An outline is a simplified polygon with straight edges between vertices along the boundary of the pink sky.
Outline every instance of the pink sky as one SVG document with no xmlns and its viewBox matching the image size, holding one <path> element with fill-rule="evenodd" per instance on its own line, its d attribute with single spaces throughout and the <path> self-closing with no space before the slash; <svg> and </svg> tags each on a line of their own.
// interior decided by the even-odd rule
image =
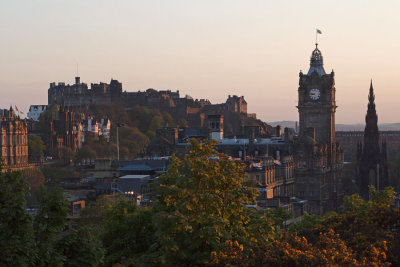
<svg viewBox="0 0 400 267">
<path fill-rule="evenodd" d="M 265 121 L 292 120 L 299 119 L 296 107 L 299 70 L 308 71 L 310 53 L 314 48 L 316 26 L 324 33 L 319 36 L 319 47 L 324 56 L 325 70 L 329 73 L 333 68 L 336 75 L 337 123 L 362 123 L 366 112 L 368 90 L 371 77 L 374 84 L 379 122 L 399 122 L 400 100 L 397 77 L 400 70 L 400 32 L 399 1 L 236 1 L 230 0 L 204 1 L 120 1 L 80 0 L 64 1 L 59 0 L 15 1 L 0 2 L 0 48 L 2 52 L 0 63 L 0 108 L 6 108 L 11 104 L 26 112 L 31 104 L 47 104 L 47 90 L 51 81 L 73 83 L 76 72 L 76 63 L 79 62 L 79 74 L 83 82 L 109 82 L 112 77 L 123 83 L 124 90 L 135 91 L 149 88 L 178 90 L 195 98 L 208 98 L 214 103 L 224 102 L 229 94 L 244 95 L 249 105 L 248 110 Z"/>
</svg>

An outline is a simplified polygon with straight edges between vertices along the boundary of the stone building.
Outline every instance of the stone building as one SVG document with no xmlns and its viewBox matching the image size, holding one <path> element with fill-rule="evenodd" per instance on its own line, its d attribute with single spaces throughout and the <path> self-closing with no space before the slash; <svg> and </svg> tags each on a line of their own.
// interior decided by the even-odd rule
<svg viewBox="0 0 400 267">
<path fill-rule="evenodd" d="M 357 166 L 358 182 L 360 190 L 360 195 L 366 199 L 369 197 L 369 191 L 368 186 L 373 185 L 376 189 L 381 190 L 388 186 L 389 186 L 388 169 L 387 158 L 386 143 L 384 140 L 380 148 L 379 141 L 378 116 L 377 116 L 375 104 L 375 97 L 371 80 L 370 90 L 368 98 L 369 100 L 367 112 L 365 120 L 366 124 L 364 132 L 364 142 L 357 145 Z"/>
<path fill-rule="evenodd" d="M 296 197 L 308 200 L 311 213 L 321 214 L 331 210 L 336 210 L 340 207 L 343 194 L 341 179 L 341 172 L 343 165 L 343 154 L 340 145 L 336 143 L 335 134 L 335 116 L 336 108 L 334 71 L 327 75 L 324 69 L 322 53 L 318 48 L 318 43 L 312 53 L 310 61 L 310 67 L 307 75 L 300 72 L 299 77 L 298 99 L 299 123 L 300 121 L 299 137 L 296 141 L 293 148 L 293 153 L 296 164 L 295 174 L 296 180 L 294 189 Z"/>
<path fill-rule="evenodd" d="M 73 154 L 82 146 L 82 126 L 81 121 L 77 120 L 75 112 L 72 111 L 65 107 L 61 107 L 60 110 L 54 111 L 52 112 L 50 120 L 48 122 L 48 127 L 46 137 L 46 143 L 48 154 L 54 156 L 59 156 L 59 149 L 64 148 L 69 148 Z"/>
<path fill-rule="evenodd" d="M 259 157 L 247 162 L 246 173 L 247 179 L 256 182 L 256 187 L 259 192 L 257 199 L 257 203 L 260 207 L 264 208 L 283 207 L 287 206 L 290 212 L 293 208 L 288 206 L 291 204 L 291 198 L 294 197 L 294 170 L 295 164 L 292 156 L 284 156 L 281 160 L 277 160 L 273 157 L 268 156 L 266 157 Z"/>
<path fill-rule="evenodd" d="M 336 131 L 336 139 L 340 144 L 344 151 L 354 152 L 354 154 L 348 156 L 356 156 L 357 146 L 359 143 L 363 143 L 364 139 L 364 131 Z M 389 153 L 392 151 L 400 151 L 400 131 L 379 131 L 379 140 L 385 140 L 386 145 Z M 346 155 L 347 157 L 347 152 Z"/>
<path fill-rule="evenodd" d="M 82 127 L 82 143 L 85 143 L 87 138 L 94 138 L 95 140 L 99 139 L 99 136 L 103 136 L 106 141 L 109 142 L 111 137 L 110 133 L 111 131 L 111 121 L 107 118 L 96 119 L 92 116 L 88 116 L 86 120 L 81 121 Z"/>
<path fill-rule="evenodd" d="M 5 109 L 0 109 L 0 156 L 3 163 L 6 168 L 14 168 L 23 167 L 28 165 L 28 148 L 27 127 L 26 123 L 17 116 L 11 106 L 9 110 Z"/>
</svg>

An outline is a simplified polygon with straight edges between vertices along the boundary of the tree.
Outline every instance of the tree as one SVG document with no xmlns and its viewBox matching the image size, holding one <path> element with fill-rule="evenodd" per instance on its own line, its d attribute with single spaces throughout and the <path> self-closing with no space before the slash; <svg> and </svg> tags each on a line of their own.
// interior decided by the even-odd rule
<svg viewBox="0 0 400 267">
<path fill-rule="evenodd" d="M 58 148 L 57 147 L 57 152 L 56 152 L 61 164 L 68 165 L 72 163 L 72 161 L 74 154 L 71 148 L 63 146 Z"/>
<path fill-rule="evenodd" d="M 155 241 L 154 230 L 152 222 L 153 211 L 149 208 L 139 208 L 134 205 L 133 202 L 121 201 L 113 207 L 107 212 L 103 235 L 102 233 L 101 237 L 106 251 L 105 259 L 108 266 L 112 266 L 119 263 L 125 266 L 136 265 L 145 262 L 149 263 L 151 261 L 151 257 L 146 254 Z"/>
<path fill-rule="evenodd" d="M 18 172 L 11 172 L 1 173 L 0 169 L 0 266 L 32 266 L 36 258 L 36 252 L 33 235 L 32 223 L 32 219 L 26 209 L 25 195 L 29 194 L 29 188 L 26 180 L 22 173 Z"/>
<path fill-rule="evenodd" d="M 45 177 L 40 168 L 34 168 L 25 173 L 25 175 L 30 187 L 30 194 L 26 196 L 27 204 L 29 206 L 38 205 L 39 203 L 40 188 L 43 186 L 45 181 Z"/>
<path fill-rule="evenodd" d="M 93 161 L 97 156 L 96 152 L 89 146 L 84 146 L 77 152 L 76 157 L 77 161 L 80 162 L 84 161 L 89 162 Z"/>
<path fill-rule="evenodd" d="M 45 146 L 43 142 L 42 138 L 34 134 L 28 134 L 28 154 L 31 160 L 38 161 L 43 155 L 43 151 L 45 150 Z"/>
<path fill-rule="evenodd" d="M 315 226 L 309 237 L 312 241 L 321 232 L 325 233 L 331 230 L 340 235 L 341 239 L 355 252 L 359 261 L 369 266 L 382 266 L 390 262 L 398 264 L 400 261 L 399 256 L 397 251 L 400 246 L 400 209 L 392 207 L 395 195 L 393 188 L 387 188 L 382 191 L 376 191 L 374 187 L 370 187 L 370 201 L 365 201 L 359 195 L 345 196 L 345 209 L 343 214 L 332 214 L 322 219 L 320 223 Z"/>
<path fill-rule="evenodd" d="M 104 252 L 101 246 L 101 242 L 91 233 L 91 231 L 85 228 L 80 228 L 76 229 L 70 229 L 62 233 L 60 237 L 55 244 L 55 249 L 59 254 L 63 255 L 63 266 L 67 267 L 71 266 L 100 266 L 103 264 L 104 256 Z"/>
<path fill-rule="evenodd" d="M 156 212 L 154 219 L 156 234 L 159 246 L 156 250 L 160 253 L 159 258 L 160 264 L 173 266 L 178 265 L 192 266 L 206 263 L 210 259 L 211 253 L 220 251 L 227 240 L 236 241 L 245 246 L 250 243 L 269 239 L 256 227 L 250 231 L 252 224 L 252 211 L 244 206 L 255 202 L 255 192 L 251 186 L 245 182 L 244 164 L 230 160 L 226 155 L 217 153 L 214 149 L 212 143 L 203 144 L 195 140 L 192 140 L 186 157 L 182 160 L 174 157 L 165 175 L 160 178 L 160 185 L 157 193 L 159 197 L 155 206 Z M 265 227 L 271 230 L 271 225 L 267 223 Z"/>
<path fill-rule="evenodd" d="M 332 229 L 326 233 L 320 233 L 317 240 L 314 244 L 310 243 L 305 237 L 297 235 L 297 233 L 292 234 L 285 232 L 277 239 L 263 247 L 259 248 L 249 262 L 246 262 L 247 266 L 371 266 L 369 265 L 365 265 L 356 259 L 355 254 L 345 243 L 337 233 L 336 235 Z M 374 267 L 379 265 L 370 265 Z"/>
<path fill-rule="evenodd" d="M 41 201 L 38 213 L 35 218 L 34 223 L 35 238 L 38 249 L 38 260 L 36 264 L 38 266 L 57 266 L 61 264 L 63 260 L 63 255 L 58 252 L 55 246 L 58 235 L 64 230 L 68 213 L 68 203 L 61 188 L 57 187 L 56 188 L 47 190 L 43 188 L 42 189 Z"/>
<path fill-rule="evenodd" d="M 129 153 L 129 157 L 131 158 L 135 157 L 142 152 L 145 145 L 149 142 L 149 138 L 143 134 L 140 130 L 135 127 L 131 127 L 125 126 L 127 127 L 121 127 L 119 131 L 120 145 L 122 147 L 124 147 L 128 149 Z"/>
</svg>

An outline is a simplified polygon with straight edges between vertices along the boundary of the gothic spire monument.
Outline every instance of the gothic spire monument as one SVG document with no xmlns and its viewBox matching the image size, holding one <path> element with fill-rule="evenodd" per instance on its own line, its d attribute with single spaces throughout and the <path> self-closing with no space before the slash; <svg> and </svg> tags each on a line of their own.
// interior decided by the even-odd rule
<svg viewBox="0 0 400 267">
<path fill-rule="evenodd" d="M 361 196 L 367 199 L 369 195 L 368 188 L 369 185 L 373 185 L 376 189 L 381 190 L 389 185 L 387 160 L 386 143 L 382 141 L 382 146 L 379 145 L 379 140 L 378 117 L 376 111 L 375 98 L 373 86 L 371 81 L 368 99 L 369 100 L 368 104 L 367 113 L 365 118 L 366 124 L 364 132 L 364 143 L 359 143 L 357 147 L 357 159 L 358 181 Z"/>
<path fill-rule="evenodd" d="M 294 155 L 297 166 L 296 171 L 295 194 L 297 197 L 308 200 L 311 213 L 321 214 L 331 210 L 337 210 L 341 203 L 342 196 L 341 173 L 343 165 L 343 154 L 340 146 L 336 143 L 335 132 L 335 121 L 336 105 L 335 94 L 336 90 L 335 85 L 335 75 L 333 71 L 327 74 L 324 68 L 323 57 L 316 42 L 316 47 L 312 52 L 310 60 L 310 66 L 306 75 L 300 72 L 299 77 L 298 98 L 299 126 L 299 137 L 294 147 Z"/>
</svg>

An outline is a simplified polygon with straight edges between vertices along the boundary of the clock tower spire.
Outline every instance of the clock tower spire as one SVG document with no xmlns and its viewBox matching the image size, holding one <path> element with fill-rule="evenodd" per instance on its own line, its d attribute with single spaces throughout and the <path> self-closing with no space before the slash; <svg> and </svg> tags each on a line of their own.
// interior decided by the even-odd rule
<svg viewBox="0 0 400 267">
<path fill-rule="evenodd" d="M 300 72 L 299 77 L 298 100 L 298 105 L 300 129 L 300 135 L 304 135 L 308 128 L 315 128 L 315 139 L 317 142 L 328 146 L 328 150 L 332 153 L 336 142 L 335 137 L 335 115 L 336 109 L 334 71 L 327 75 L 323 66 L 323 57 L 321 52 L 318 48 L 318 44 L 316 44 L 316 48 L 312 52 L 310 60 L 310 67 L 307 75 Z M 329 160 L 333 160 L 332 155 L 330 155 Z"/>
<path fill-rule="evenodd" d="M 335 114 L 337 106 L 335 100 L 335 76 L 333 71 L 327 75 L 323 65 L 323 57 L 317 43 L 315 48 L 312 52 L 310 60 L 310 67 L 306 75 L 300 72 L 299 77 L 298 98 L 299 126 L 299 137 L 294 146 L 294 156 L 297 168 L 295 170 L 296 179 L 294 189 L 296 197 L 308 200 L 311 213 L 322 214 L 330 210 L 336 210 L 341 204 L 342 194 L 341 175 L 340 175 L 343 164 L 343 154 L 340 147 L 336 142 L 335 133 Z"/>
</svg>

